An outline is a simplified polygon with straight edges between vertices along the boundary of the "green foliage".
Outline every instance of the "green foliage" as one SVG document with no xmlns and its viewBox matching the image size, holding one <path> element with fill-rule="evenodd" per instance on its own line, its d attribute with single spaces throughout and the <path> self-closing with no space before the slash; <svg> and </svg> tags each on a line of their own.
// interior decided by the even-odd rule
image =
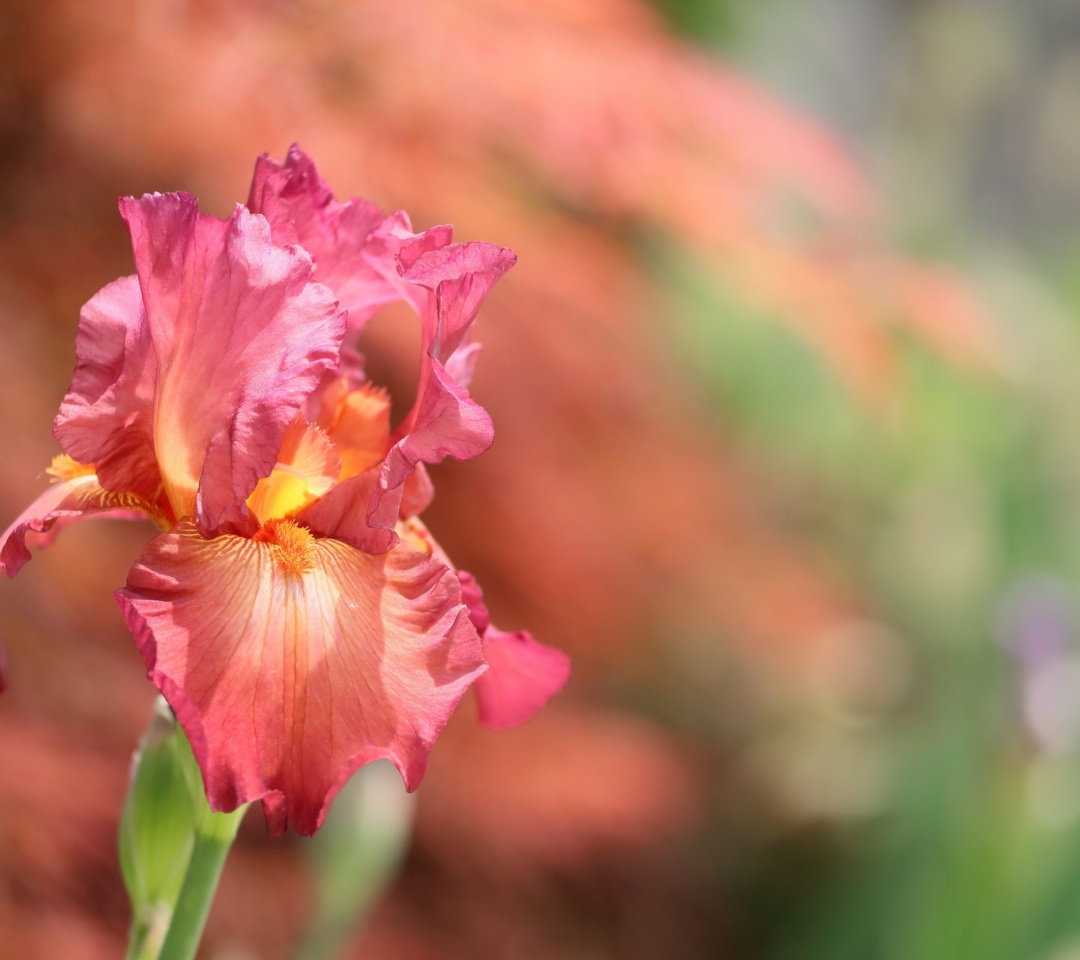
<svg viewBox="0 0 1080 960">
<path fill-rule="evenodd" d="M 795 896 L 783 885 L 783 901 L 757 892 L 762 956 L 785 960 L 1054 960 L 1080 953 L 1080 745 L 1050 754 L 1032 738 L 1021 709 L 1023 666 L 1006 650 L 999 633 L 1003 607 L 1014 590 L 1036 577 L 1060 587 L 1067 610 L 1080 611 L 1080 478 L 1076 416 L 1080 400 L 1079 270 L 1059 290 L 1070 309 L 1025 312 L 1003 335 L 1009 369 L 996 374 L 958 370 L 912 338 L 898 342 L 899 377 L 884 410 L 858 402 L 810 346 L 771 318 L 756 314 L 723 292 L 703 268 L 673 256 L 656 258 L 671 292 L 672 328 L 682 361 L 694 372 L 705 414 L 736 439 L 774 512 L 839 559 L 885 623 L 897 631 L 914 666 L 911 690 L 899 707 L 840 737 L 872 739 L 875 757 L 887 767 L 887 790 L 874 811 L 829 825 L 829 848 Z M 1080 661 L 1075 622 L 1066 655 Z M 776 870 L 785 873 L 785 846 L 778 845 Z"/>
<path fill-rule="evenodd" d="M 158 697 L 151 722 L 133 760 L 131 782 L 121 818 L 119 840 L 121 869 L 132 906 L 132 922 L 127 957 L 131 960 L 189 960 L 194 957 L 224 859 L 236 833 L 245 808 L 228 814 L 214 813 L 208 805 L 200 773 L 189 744 L 164 700 Z"/>
</svg>

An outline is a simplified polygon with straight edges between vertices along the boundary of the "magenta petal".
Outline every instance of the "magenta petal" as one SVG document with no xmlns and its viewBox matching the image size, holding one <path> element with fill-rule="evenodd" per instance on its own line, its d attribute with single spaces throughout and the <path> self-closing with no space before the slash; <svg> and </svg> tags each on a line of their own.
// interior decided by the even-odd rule
<svg viewBox="0 0 1080 960">
<path fill-rule="evenodd" d="M 410 296 L 409 285 L 399 277 L 396 256 L 401 244 L 413 238 L 407 218 L 401 213 L 388 217 L 372 204 L 359 198 L 339 204 L 307 155 L 294 145 L 283 163 L 264 155 L 257 162 L 247 207 L 268 217 L 276 238 L 300 244 L 315 258 L 317 280 L 331 288 L 349 314 L 349 328 L 354 335 L 381 306 Z M 428 244 L 450 241 L 443 228 L 437 228 L 440 232 L 429 237 Z"/>
<path fill-rule="evenodd" d="M 301 249 L 274 244 L 267 221 L 239 206 L 226 222 L 199 212 L 195 199 L 181 193 L 121 199 L 121 211 L 130 229 L 156 364 L 153 437 L 165 488 L 177 517 L 197 514 L 202 530 L 242 529 L 249 520 L 244 502 L 260 478 L 270 472 L 286 428 L 327 371 L 335 366 L 346 322 L 329 290 L 313 282 L 311 258 Z"/>
<path fill-rule="evenodd" d="M 562 651 L 537 643 L 526 630 L 510 634 L 491 627 L 484 637 L 484 654 L 490 670 L 476 681 L 480 721 L 492 729 L 504 729 L 526 721 L 550 700 L 568 681 L 571 661 Z"/>
<path fill-rule="evenodd" d="M 400 515 L 410 515 L 402 512 L 406 482 L 412 478 L 417 467 L 423 463 L 437 463 L 449 455 L 464 460 L 481 454 L 492 445 L 494 433 L 489 415 L 449 375 L 437 361 L 430 361 L 428 381 L 414 413 L 415 419 L 412 427 L 390 450 L 382 466 L 379 482 L 368 507 L 368 518 L 371 526 L 392 528 Z M 422 486 L 417 492 L 424 493 Z"/>
<path fill-rule="evenodd" d="M 565 686 L 570 674 L 570 660 L 562 651 L 540 644 L 526 631 L 508 633 L 493 627 L 476 580 L 466 571 L 458 571 L 463 600 L 469 608 L 472 621 L 482 638 L 485 657 L 490 668 L 475 684 L 482 724 L 495 729 L 501 729 L 516 725 L 528 719 Z"/>
<path fill-rule="evenodd" d="M 488 413 L 470 397 L 464 385 L 472 375 L 476 352 L 463 342 L 484 297 L 501 275 L 517 261 L 513 252 L 486 243 L 469 243 L 421 251 L 419 246 L 406 246 L 400 257 L 403 278 L 434 295 L 421 309 L 424 352 L 417 397 L 413 407 L 397 431 L 398 439 L 386 457 L 378 491 L 369 509 L 372 525 L 386 525 L 398 514 L 402 485 L 411 477 L 418 463 L 437 463 L 449 455 L 461 460 L 477 456 L 491 446 L 494 434 Z M 462 357 L 454 357 L 460 348 Z M 451 373 L 443 364 L 450 363 Z"/>
<path fill-rule="evenodd" d="M 420 248 L 414 244 L 404 248 L 399 258 L 402 268 L 402 276 L 411 283 L 432 290 L 436 296 L 435 315 L 422 318 L 425 325 L 425 347 L 430 355 L 443 362 L 460 346 L 485 297 L 501 276 L 515 264 L 517 258 L 513 251 L 488 243 L 475 242 L 462 244 L 451 244 L 437 249 L 418 252 Z"/>
<path fill-rule="evenodd" d="M 419 463 L 435 463 L 449 455 L 464 460 L 485 451 L 493 440 L 488 414 L 466 393 L 478 352 L 466 342 L 469 329 L 490 287 L 517 261 L 514 252 L 486 243 L 453 244 L 449 227 L 438 227 L 414 236 L 403 213 L 386 218 L 364 201 L 337 202 L 308 157 L 294 145 L 283 164 L 264 156 L 258 160 L 248 206 L 267 215 L 276 235 L 301 243 L 314 256 L 317 279 L 331 286 L 348 309 L 350 332 L 354 332 L 382 305 L 403 298 L 419 313 L 422 330 L 421 370 L 416 401 L 397 431 L 368 512 L 370 526 L 393 528 L 405 494 L 401 486 L 412 477 Z M 428 494 L 422 483 L 408 495 L 411 502 L 422 502 Z"/>
<path fill-rule="evenodd" d="M 48 487 L 7 529 L 0 538 L 0 565 L 9 578 L 13 578 L 32 557 L 26 542 L 28 534 L 42 534 L 41 545 L 47 545 L 58 528 L 69 522 L 94 515 L 125 519 L 157 519 L 146 503 L 133 494 L 111 492 L 102 488 L 96 476 L 90 473 L 57 482 Z"/>
<path fill-rule="evenodd" d="M 469 609 L 471 619 L 482 639 L 491 625 L 490 616 L 483 599 L 482 592 L 476 579 L 471 573 L 459 569 L 458 576 L 463 601 Z"/>
<path fill-rule="evenodd" d="M 414 473 L 405 482 L 402 489 L 402 495 L 399 507 L 399 516 L 404 519 L 417 516 L 425 511 L 434 499 L 434 487 L 424 463 L 418 463 Z"/>
<path fill-rule="evenodd" d="M 106 286 L 85 304 L 80 314 L 76 345 L 77 362 L 73 379 L 54 424 L 54 433 L 63 448 L 78 462 L 94 464 L 100 483 L 108 489 L 130 491 L 153 503 L 161 496 L 161 482 L 153 442 L 153 397 L 156 372 L 140 287 L 136 276 L 127 276 Z"/>
<path fill-rule="evenodd" d="M 189 521 L 152 542 L 117 597 L 152 678 L 172 705 L 193 746 L 213 809 L 226 810 L 262 798 L 272 833 L 291 828 L 308 835 L 316 832 L 334 795 L 358 765 L 386 757 L 399 768 L 409 790 L 421 781 L 432 744 L 468 685 L 485 670 L 478 638 L 462 602 L 456 577 L 437 559 L 404 545 L 376 557 L 334 540 L 314 539 L 298 526 L 275 543 L 227 535 L 206 541 Z"/>
<path fill-rule="evenodd" d="M 468 389 L 474 376 L 482 345 L 476 341 L 462 346 L 454 352 L 446 362 L 445 367 L 447 372 L 461 387 Z"/>
</svg>

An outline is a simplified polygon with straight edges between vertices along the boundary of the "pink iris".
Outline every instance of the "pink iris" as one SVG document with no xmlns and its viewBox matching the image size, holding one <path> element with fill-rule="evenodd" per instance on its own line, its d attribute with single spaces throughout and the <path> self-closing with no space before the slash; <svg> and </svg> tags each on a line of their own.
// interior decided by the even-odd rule
<svg viewBox="0 0 1080 960">
<path fill-rule="evenodd" d="M 448 226 L 413 235 L 404 213 L 386 217 L 362 199 L 337 204 L 308 158 L 294 147 L 283 164 L 263 156 L 257 163 L 249 200 L 224 221 L 200 212 L 195 199 L 182 193 L 123 198 L 119 206 L 131 234 L 137 273 L 105 287 L 83 307 L 76 343 L 77 367 L 53 429 L 64 451 L 49 470 L 55 481 L 9 528 L 0 542 L 0 562 L 10 577 L 29 559 L 26 536 L 90 514 L 151 518 L 160 528 L 116 595 L 154 683 L 169 701 L 193 746 L 212 807 L 222 811 L 261 798 L 271 831 L 316 832 L 335 793 L 360 764 L 389 757 L 412 790 L 421 781 L 432 744 L 470 683 L 477 683 L 481 721 L 499 728 L 526 719 L 567 681 L 568 660 L 524 633 L 507 634 L 492 627 L 473 577 L 455 570 L 417 517 L 432 498 L 424 464 L 476 456 L 493 442 L 491 419 L 466 391 L 478 348 L 466 336 L 487 291 L 516 260 L 513 252 L 485 243 L 454 244 Z M 364 375 L 362 357 L 347 345 L 381 305 L 406 300 L 420 316 L 423 348 L 417 397 L 405 419 L 391 432 L 389 397 Z"/>
</svg>

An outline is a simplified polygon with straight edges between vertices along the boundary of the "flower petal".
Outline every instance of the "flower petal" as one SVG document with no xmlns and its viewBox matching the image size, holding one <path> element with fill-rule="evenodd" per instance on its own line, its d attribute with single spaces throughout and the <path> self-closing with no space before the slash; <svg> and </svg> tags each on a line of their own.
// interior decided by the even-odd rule
<svg viewBox="0 0 1080 960">
<path fill-rule="evenodd" d="M 385 390 L 368 383 L 352 389 L 347 388 L 348 377 L 341 377 L 326 393 L 318 423 L 326 432 L 339 456 L 341 463 L 340 480 L 357 475 L 379 465 L 385 457 L 389 445 L 390 431 L 390 399 Z"/>
<path fill-rule="evenodd" d="M 444 364 L 461 345 L 487 294 L 500 277 L 516 263 L 517 257 L 513 251 L 488 243 L 478 242 L 445 245 L 437 249 L 426 249 L 415 241 L 403 247 L 398 257 L 404 280 L 434 293 L 434 311 L 423 316 L 426 352 Z"/>
<path fill-rule="evenodd" d="M 486 294 L 497 280 L 517 261 L 514 252 L 486 243 L 453 244 L 417 253 L 418 247 L 405 247 L 399 258 L 405 279 L 432 294 L 421 310 L 424 351 L 417 397 L 413 407 L 395 433 L 396 441 L 386 459 L 376 495 L 368 509 L 372 525 L 384 526 L 395 520 L 400 510 L 401 488 L 420 463 L 438 463 L 448 455 L 460 460 L 472 458 L 489 449 L 495 434 L 488 413 L 470 397 L 464 385 L 472 375 L 476 351 L 463 341 Z M 443 364 L 449 363 L 452 374 Z"/>
<path fill-rule="evenodd" d="M 330 439 L 318 425 L 308 423 L 303 417 L 296 417 L 286 432 L 275 466 L 269 475 L 260 479 L 253 492 L 247 499 L 247 506 L 260 525 L 272 519 L 279 519 L 294 515 L 329 491 L 337 481 L 342 465 Z"/>
<path fill-rule="evenodd" d="M 195 199 L 182 193 L 121 199 L 121 211 L 130 229 L 156 368 L 153 437 L 166 492 L 178 517 L 196 515 L 203 532 L 243 528 L 250 523 L 244 500 L 275 463 L 282 437 L 306 398 L 336 363 L 346 320 L 328 289 L 311 281 L 313 266 L 305 251 L 274 244 L 267 221 L 239 206 L 226 222 L 200 212 Z"/>
<path fill-rule="evenodd" d="M 51 485 L 10 525 L 0 538 L 0 567 L 12 579 L 31 557 L 25 538 L 31 534 L 49 535 L 42 538 L 41 545 L 48 545 L 58 528 L 72 521 L 95 515 L 126 519 L 153 519 L 161 525 L 167 525 L 166 518 L 135 494 L 105 490 L 100 484 L 99 479 L 91 470 L 61 480 Z"/>
<path fill-rule="evenodd" d="M 395 257 L 401 245 L 414 238 L 407 216 L 400 212 L 387 218 L 375 205 L 358 198 L 339 204 L 309 158 L 294 144 L 283 163 L 263 154 L 257 161 L 247 208 L 268 217 L 276 238 L 303 246 L 315 259 L 317 280 L 331 287 L 349 314 L 349 331 L 355 334 L 383 305 L 410 297 L 409 285 L 400 278 Z M 445 227 L 424 235 L 428 246 L 450 240 Z"/>
<path fill-rule="evenodd" d="M 493 627 L 474 576 L 464 571 L 458 571 L 463 599 L 468 606 L 473 623 L 483 639 L 484 653 L 490 669 L 476 683 L 480 721 L 492 729 L 502 729 L 524 722 L 549 701 L 568 681 L 571 661 L 562 651 L 540 644 L 526 631 L 508 633 Z"/>
<path fill-rule="evenodd" d="M 433 742 L 468 685 L 484 671 L 479 641 L 450 570 L 429 555 L 402 545 L 386 554 L 371 556 L 335 540 L 319 539 L 287 520 L 260 541 L 228 535 L 206 541 L 189 521 L 152 542 L 117 597 L 153 679 L 174 708 L 200 764 L 211 806 L 222 811 L 261 797 L 273 833 L 290 827 L 306 835 L 316 832 L 335 793 L 359 765 L 384 756 L 396 764 L 410 790 L 419 784 Z"/>
<path fill-rule="evenodd" d="M 419 515 L 430 505 L 434 497 L 434 486 L 423 462 L 416 464 L 415 472 L 404 482 L 401 501 L 399 507 L 399 518 L 406 519 Z"/>
<path fill-rule="evenodd" d="M 258 161 L 249 201 L 250 208 L 266 214 L 276 235 L 299 242 L 314 255 L 317 279 L 330 285 L 350 312 L 349 329 L 354 333 L 380 307 L 398 298 L 408 301 L 421 316 L 422 352 L 418 392 L 413 407 L 399 427 L 368 511 L 370 525 L 391 529 L 398 518 L 404 485 L 420 463 L 435 463 L 450 455 L 465 460 L 485 451 L 494 439 L 490 418 L 465 390 L 475 364 L 476 350 L 464 342 L 481 303 L 493 285 L 517 261 L 514 252 L 486 243 L 453 244 L 449 227 L 437 227 L 420 234 L 412 234 L 403 213 L 381 220 L 377 210 L 361 199 L 339 204 L 306 155 L 294 145 L 283 164 L 265 156 Z"/>
<path fill-rule="evenodd" d="M 509 633 L 491 627 L 484 636 L 484 655 L 490 668 L 476 683 L 480 722 L 493 729 L 504 729 L 521 723 L 529 719 L 566 685 L 570 672 L 570 660 L 563 651 L 538 643 L 526 630 Z"/>
<path fill-rule="evenodd" d="M 324 496 L 300 512 L 295 519 L 320 536 L 341 540 L 367 553 L 380 554 L 395 548 L 399 539 L 393 525 L 375 526 L 369 521 L 366 506 L 372 499 L 377 488 L 379 476 L 375 469 L 339 482 Z"/>
<path fill-rule="evenodd" d="M 405 485 L 421 463 L 437 463 L 450 454 L 458 459 L 469 459 L 482 453 L 490 447 L 494 438 L 494 431 L 489 415 L 449 375 L 438 361 L 431 361 L 422 394 L 413 412 L 413 420 L 410 430 L 391 447 L 383 464 L 377 487 L 368 508 L 368 517 L 372 526 L 392 527 L 399 517 Z"/>
<path fill-rule="evenodd" d="M 81 308 L 76 343 L 77 364 L 70 387 L 54 423 L 54 434 L 61 445 L 76 461 L 94 464 L 100 483 L 108 489 L 129 491 L 154 504 L 162 499 L 162 486 L 153 443 L 153 395 L 156 372 L 142 296 L 137 277 L 129 275 L 104 287 Z"/>
</svg>

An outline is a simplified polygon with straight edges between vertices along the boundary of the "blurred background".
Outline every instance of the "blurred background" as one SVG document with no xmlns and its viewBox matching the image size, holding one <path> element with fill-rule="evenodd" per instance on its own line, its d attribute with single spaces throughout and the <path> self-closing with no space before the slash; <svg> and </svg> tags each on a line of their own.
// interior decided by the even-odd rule
<svg viewBox="0 0 1080 960">
<path fill-rule="evenodd" d="M 1077 960 L 1080 942 L 1080 5 L 1066 0 L 117 0 L 5 0 L 0 10 L 0 504 L 5 524 L 37 495 L 54 452 L 49 425 L 70 380 L 78 309 L 100 286 L 133 269 L 116 196 L 185 188 L 220 216 L 245 197 L 255 157 L 300 142 L 338 194 L 409 211 L 417 228 L 453 221 L 459 236 L 514 247 L 521 260 L 488 300 L 476 331 L 485 348 L 473 392 L 495 418 L 497 443 L 482 459 L 434 469 L 437 497 L 425 520 L 459 565 L 478 574 L 496 621 L 569 651 L 575 665 L 570 687 L 528 725 L 500 734 L 480 730 L 468 697 L 435 749 L 400 874 L 342 956 L 372 958 L 766 958 L 770 960 Z M 85 523 L 69 529 L 2 592 L 0 614 L 10 687 L 0 700 L 0 955 L 16 960 L 120 957 L 129 918 L 114 845 L 130 753 L 148 719 L 153 693 L 111 596 L 152 532 L 136 525 Z M 201 956 L 207 960 L 292 958 L 318 893 L 306 840 L 271 840 L 254 810 L 230 859 Z M 418 337 L 405 314 L 376 318 L 366 345 L 391 385 L 407 384 Z"/>
</svg>

